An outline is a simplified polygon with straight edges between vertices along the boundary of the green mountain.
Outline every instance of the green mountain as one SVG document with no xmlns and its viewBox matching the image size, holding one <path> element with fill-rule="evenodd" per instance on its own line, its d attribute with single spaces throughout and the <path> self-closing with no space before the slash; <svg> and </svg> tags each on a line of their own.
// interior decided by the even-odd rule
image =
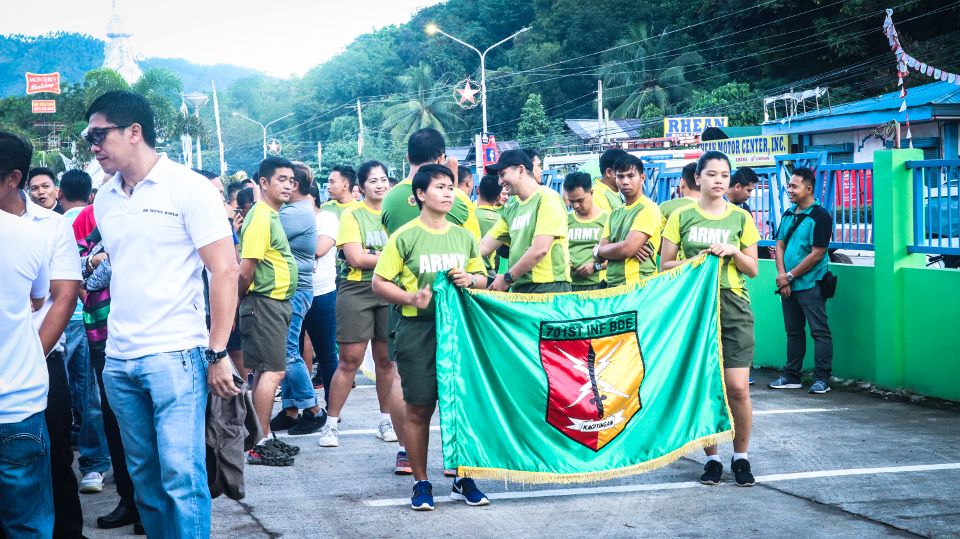
<svg viewBox="0 0 960 539">
<path fill-rule="evenodd" d="M 0 36 L 0 96 L 10 96 L 23 95 L 25 90 L 24 73 L 29 72 L 35 73 L 60 72 L 62 84 L 82 82 L 85 72 L 101 67 L 103 62 L 105 42 L 89 35 L 59 32 L 37 37 L 17 35 Z M 180 77 L 185 91 L 209 90 L 211 80 L 215 80 L 219 87 L 225 88 L 238 79 L 259 74 L 256 70 L 227 64 L 207 65 L 198 65 L 182 59 L 168 58 L 147 58 L 139 62 L 142 69 L 161 67 L 169 69 Z"/>
</svg>

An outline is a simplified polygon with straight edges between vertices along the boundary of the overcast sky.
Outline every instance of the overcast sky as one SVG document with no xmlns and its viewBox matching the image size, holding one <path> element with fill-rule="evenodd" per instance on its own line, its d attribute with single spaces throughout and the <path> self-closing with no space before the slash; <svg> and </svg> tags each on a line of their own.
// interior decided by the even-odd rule
<svg viewBox="0 0 960 539">
<path fill-rule="evenodd" d="M 166 57 L 183 58 L 199 64 L 228 63 L 257 69 L 276 76 L 301 75 L 312 67 L 330 58 L 360 35 L 388 25 L 406 22 L 419 9 L 440 2 L 436 0 L 166 0 L 159 1 L 128 0 L 125 7 L 126 22 L 134 49 L 144 57 Z M 16 9 L 6 9 L 0 20 L 0 34 L 42 35 L 49 32 L 62 31 L 85 33 L 105 40 L 113 0 L 46 0 L 31 7 L 25 4 Z"/>
</svg>

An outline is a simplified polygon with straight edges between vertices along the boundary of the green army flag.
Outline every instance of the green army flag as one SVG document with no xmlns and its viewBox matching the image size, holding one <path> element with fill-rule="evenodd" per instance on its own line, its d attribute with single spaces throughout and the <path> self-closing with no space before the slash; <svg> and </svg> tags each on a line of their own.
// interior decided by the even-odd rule
<svg viewBox="0 0 960 539">
<path fill-rule="evenodd" d="M 719 258 L 703 255 L 686 264 L 633 285 L 596 291 L 561 294 L 513 294 L 457 289 L 441 274 L 435 284 L 437 327 L 437 370 L 444 466 L 459 469 L 460 475 L 535 483 L 585 482 L 627 476 L 661 467 L 698 448 L 732 439 L 733 427 L 724 389 L 719 326 Z"/>
</svg>

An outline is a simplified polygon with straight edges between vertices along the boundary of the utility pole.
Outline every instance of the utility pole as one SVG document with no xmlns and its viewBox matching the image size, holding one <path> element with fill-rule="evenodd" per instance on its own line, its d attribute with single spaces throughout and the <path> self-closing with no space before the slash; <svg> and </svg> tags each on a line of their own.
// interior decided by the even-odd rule
<svg viewBox="0 0 960 539">
<path fill-rule="evenodd" d="M 603 84 L 602 79 L 598 79 L 597 102 L 597 115 L 598 123 L 597 127 L 599 152 L 603 152 L 603 144 L 605 136 L 603 121 Z"/>
<path fill-rule="evenodd" d="M 363 146 L 364 142 L 363 132 L 364 130 L 362 116 L 362 106 L 358 97 L 356 106 L 358 117 L 358 121 L 359 129 L 357 147 L 358 145 L 358 156 L 362 155 Z"/>
<path fill-rule="evenodd" d="M 214 81 L 211 80 L 215 116 L 215 120 L 219 150 L 220 170 L 220 176 L 225 177 L 227 173 L 227 169 L 225 161 L 223 141 L 222 140 L 222 135 L 218 97 Z"/>
</svg>

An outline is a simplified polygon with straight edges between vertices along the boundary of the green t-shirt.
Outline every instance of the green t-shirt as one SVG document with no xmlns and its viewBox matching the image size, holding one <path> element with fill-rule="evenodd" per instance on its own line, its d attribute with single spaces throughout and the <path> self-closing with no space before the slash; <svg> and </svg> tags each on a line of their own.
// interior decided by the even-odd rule
<svg viewBox="0 0 960 539">
<path fill-rule="evenodd" d="M 444 272 L 454 268 L 463 269 L 469 273 L 481 274 L 485 272 L 484 265 L 480 257 L 478 243 L 471 233 L 459 226 L 448 224 L 444 230 L 436 230 L 428 227 L 418 217 L 392 233 L 373 272 L 384 279 L 394 282 L 409 293 L 415 293 L 426 285 L 434 283 L 437 273 Z M 435 307 L 433 300 L 423 311 L 411 306 L 402 306 L 401 315 L 405 317 L 430 318 L 434 317 Z"/>
<path fill-rule="evenodd" d="M 483 205 L 478 205 L 475 211 L 481 235 L 481 238 L 487 234 L 500 219 L 500 208 L 495 206 Z M 488 269 L 496 269 L 497 254 L 494 251 L 484 262 Z"/>
<path fill-rule="evenodd" d="M 289 300 L 293 295 L 298 282 L 297 264 L 293 256 L 285 233 L 280 221 L 278 212 L 260 200 L 250 209 L 241 228 L 240 247 L 240 258 L 257 260 L 254 276 L 248 292 L 262 295 L 276 300 Z"/>
<path fill-rule="evenodd" d="M 568 238 L 571 269 L 572 285 L 578 286 L 599 284 L 602 278 L 601 272 L 595 272 L 586 277 L 580 277 L 575 270 L 586 263 L 594 261 L 593 250 L 600 240 L 604 229 L 610 216 L 602 210 L 597 216 L 590 220 L 582 220 L 573 212 L 568 213 Z"/>
<path fill-rule="evenodd" d="M 535 283 L 570 282 L 569 256 L 568 251 L 566 209 L 559 194 L 549 188 L 542 186 L 524 202 L 517 197 L 512 198 L 502 210 L 500 219 L 486 235 L 510 245 L 509 267 L 513 267 L 522 256 L 532 245 L 534 238 L 539 235 L 547 235 L 555 237 L 545 257 L 526 274 L 514 276 L 516 285 Z"/>
<path fill-rule="evenodd" d="M 381 211 L 375 210 L 363 203 L 359 203 L 345 211 L 341 216 L 336 244 L 339 248 L 348 243 L 359 243 L 363 251 L 372 250 L 381 251 L 387 241 L 387 235 L 381 222 Z M 374 271 L 352 267 L 347 263 L 348 271 L 345 280 L 370 282 Z"/>
<path fill-rule="evenodd" d="M 328 211 L 334 213 L 338 218 L 342 217 L 343 212 L 359 203 L 355 201 L 348 202 L 347 204 L 342 204 L 335 200 L 329 200 L 320 206 L 321 211 Z"/>
<path fill-rule="evenodd" d="M 722 214 L 714 215 L 704 212 L 697 203 L 674 212 L 669 219 L 663 233 L 663 238 L 679 246 L 685 258 L 692 258 L 715 243 L 729 244 L 741 249 L 756 244 L 761 238 L 751 215 L 744 210 L 728 202 L 726 210 Z M 737 268 L 732 257 L 724 257 L 721 262 L 720 288 L 732 291 L 745 298 L 749 299 L 744 277 Z"/>
<path fill-rule="evenodd" d="M 624 203 L 618 191 L 613 190 L 605 184 L 599 179 L 595 179 L 593 184 L 594 194 L 594 203 L 603 211 L 608 214 L 612 214 L 612 211 L 617 208 L 622 207 Z"/>
<path fill-rule="evenodd" d="M 603 236 L 610 243 L 616 243 L 624 241 L 631 231 L 639 231 L 649 236 L 648 242 L 655 254 L 659 249 L 661 236 L 662 219 L 659 207 L 651 200 L 642 194 L 632 205 L 625 205 L 614 210 L 610 216 L 608 225 L 605 229 Z M 625 260 L 609 260 L 607 264 L 607 282 L 612 286 L 617 286 L 625 284 L 636 284 L 643 278 L 653 275 L 657 272 L 657 265 L 654 257 L 650 257 L 641 263 L 636 257 L 631 257 Z"/>
<path fill-rule="evenodd" d="M 679 197 L 664 202 L 659 205 L 662 216 L 663 225 L 664 225 L 672 213 L 689 205 L 698 203 L 695 199 L 684 197 Z"/>
<path fill-rule="evenodd" d="M 382 223 L 388 234 L 392 235 L 397 230 L 420 215 L 420 210 L 415 201 L 412 189 L 412 181 L 408 179 L 400 182 L 388 191 L 382 205 Z M 452 223 L 463 227 L 473 234 L 478 242 L 481 237 L 479 225 L 471 202 L 464 192 L 455 188 L 454 193 L 454 202 L 447 216 L 447 220 Z"/>
</svg>

